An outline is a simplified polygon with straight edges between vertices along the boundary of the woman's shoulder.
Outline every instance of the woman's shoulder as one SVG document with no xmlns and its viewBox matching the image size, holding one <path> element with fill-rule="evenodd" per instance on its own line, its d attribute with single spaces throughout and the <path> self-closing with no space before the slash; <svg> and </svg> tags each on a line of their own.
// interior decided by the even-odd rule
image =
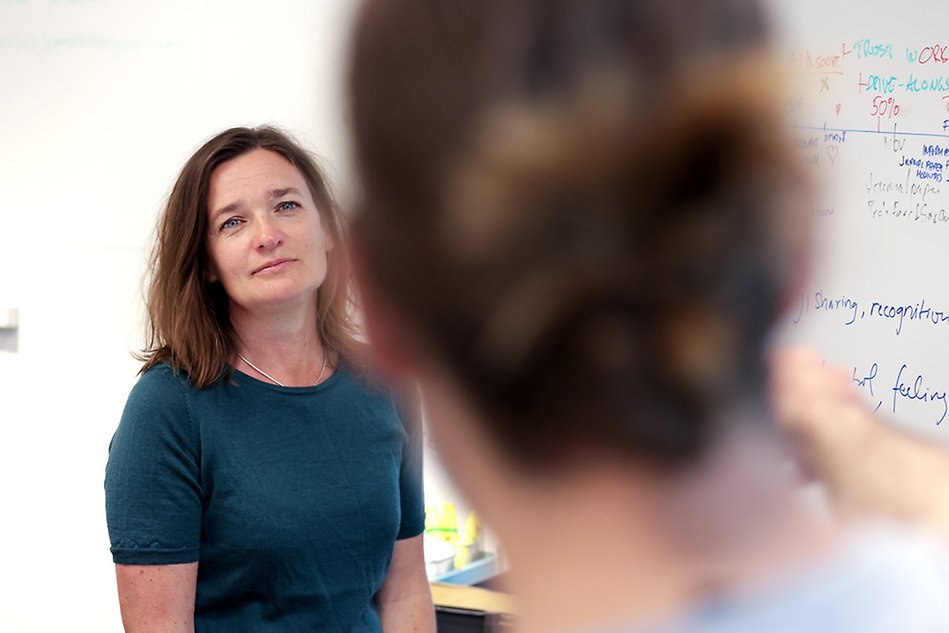
<svg viewBox="0 0 949 633">
<path fill-rule="evenodd" d="M 161 411 L 175 411 L 186 412 L 188 408 L 188 400 L 196 389 L 190 379 L 182 372 L 165 363 L 159 363 L 143 371 L 129 394 L 123 417 L 127 418 L 139 414 L 146 415 Z"/>
<path fill-rule="evenodd" d="M 181 392 L 195 387 L 185 373 L 162 361 L 143 370 L 132 390 L 132 394 L 142 397 L 149 397 L 155 395 L 166 396 L 173 392 Z"/>
<path fill-rule="evenodd" d="M 190 381 L 182 374 L 165 365 L 156 365 L 143 372 L 131 390 L 123 410 L 119 424 L 111 444 L 110 455 L 133 455 L 141 451 L 148 451 L 160 446 L 190 447 L 189 452 L 198 445 L 198 428 L 187 386 Z"/>
<path fill-rule="evenodd" d="M 872 633 L 887 631 L 906 631 L 923 632 L 949 630 L 949 605 L 943 597 L 949 589 L 949 558 L 945 547 L 941 542 L 918 531 L 894 524 L 879 523 L 865 525 L 850 534 L 836 554 L 814 569 L 802 574 L 786 586 L 778 601 L 785 605 L 786 624 L 766 630 L 842 630 Z M 802 614 L 797 621 L 794 614 Z M 795 621 L 798 626 L 787 626 Z"/>
<path fill-rule="evenodd" d="M 341 365 L 345 380 L 350 383 L 361 397 L 394 414 L 410 434 L 421 425 L 421 403 L 418 391 L 415 385 L 407 385 L 395 386 L 387 384 L 369 365 L 363 365 L 355 369 L 345 365 Z"/>
<path fill-rule="evenodd" d="M 944 547 L 939 543 L 902 527 L 879 524 L 863 528 L 847 535 L 837 549 L 818 562 L 797 571 L 779 581 L 720 595 L 700 606 L 689 615 L 664 627 L 648 630 L 658 633 L 745 633 L 764 631 L 771 633 L 796 633 L 802 631 L 858 631 L 862 633 L 888 633 L 894 631 L 911 631 L 915 633 L 935 633 L 949 630 L 949 603 L 943 597 L 949 589 L 949 565 Z M 623 630 L 644 631 L 640 627 Z"/>
<path fill-rule="evenodd" d="M 375 368 L 365 344 L 359 343 L 351 345 L 344 355 L 340 356 L 338 360 L 337 372 L 342 381 L 367 394 L 382 397 L 391 397 L 390 389 L 385 385 Z"/>
</svg>

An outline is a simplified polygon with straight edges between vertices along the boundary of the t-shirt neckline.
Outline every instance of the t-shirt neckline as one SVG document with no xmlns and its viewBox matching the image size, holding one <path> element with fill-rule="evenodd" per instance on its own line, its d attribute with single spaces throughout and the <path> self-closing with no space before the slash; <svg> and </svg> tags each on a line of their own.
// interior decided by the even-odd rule
<svg viewBox="0 0 949 633">
<path fill-rule="evenodd" d="M 316 385 L 304 386 L 283 386 L 259 379 L 244 372 L 230 365 L 228 367 L 231 373 L 231 377 L 237 384 L 254 388 L 283 393 L 307 393 L 323 391 L 332 387 L 338 381 L 338 377 L 345 371 L 344 363 L 340 363 L 332 374 L 327 379 Z"/>
</svg>

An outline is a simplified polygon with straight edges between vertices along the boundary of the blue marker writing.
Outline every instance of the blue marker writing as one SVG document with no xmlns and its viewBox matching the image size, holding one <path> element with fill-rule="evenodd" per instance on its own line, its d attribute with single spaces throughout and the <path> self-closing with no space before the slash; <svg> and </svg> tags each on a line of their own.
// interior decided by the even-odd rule
<svg viewBox="0 0 949 633">
<path fill-rule="evenodd" d="M 903 364 L 899 371 L 892 389 L 893 393 L 892 411 L 896 414 L 897 408 L 897 402 L 900 397 L 910 400 L 917 400 L 923 402 L 931 401 L 932 402 L 941 401 L 942 405 L 942 411 L 940 417 L 936 420 L 935 424 L 940 425 L 949 412 L 949 403 L 947 403 L 947 391 L 931 390 L 923 386 L 923 376 L 918 374 L 911 385 L 908 385 L 902 381 L 903 372 L 907 369 L 907 365 Z"/>
</svg>

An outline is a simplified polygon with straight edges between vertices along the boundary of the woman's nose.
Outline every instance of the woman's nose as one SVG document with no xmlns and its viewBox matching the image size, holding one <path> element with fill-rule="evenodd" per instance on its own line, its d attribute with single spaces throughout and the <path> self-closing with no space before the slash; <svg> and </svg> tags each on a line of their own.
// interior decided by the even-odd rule
<svg viewBox="0 0 949 633">
<path fill-rule="evenodd" d="M 271 250 L 282 244 L 283 240 L 282 234 L 271 218 L 265 218 L 260 221 L 256 242 L 256 248 L 263 250 Z"/>
</svg>

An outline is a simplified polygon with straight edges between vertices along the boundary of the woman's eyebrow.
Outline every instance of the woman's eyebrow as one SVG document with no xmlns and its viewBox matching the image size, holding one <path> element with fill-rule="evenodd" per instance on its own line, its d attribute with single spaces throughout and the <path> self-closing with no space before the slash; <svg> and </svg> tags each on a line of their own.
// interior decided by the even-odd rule
<svg viewBox="0 0 949 633">
<path fill-rule="evenodd" d="M 213 212 L 211 215 L 212 220 L 216 219 L 217 217 L 237 211 L 246 206 L 245 202 L 242 200 L 237 200 L 226 205 Z"/>
<path fill-rule="evenodd" d="M 266 197 L 270 200 L 281 198 L 289 194 L 302 195 L 299 189 L 291 186 L 291 187 L 276 188 L 267 192 Z M 228 204 L 213 212 L 211 216 L 214 219 L 222 215 L 237 211 L 247 205 L 243 200 L 238 200 Z"/>
<path fill-rule="evenodd" d="M 287 187 L 281 188 L 274 189 L 268 192 L 268 198 L 272 200 L 273 199 L 280 198 L 289 194 L 302 195 L 299 189 L 295 187 Z"/>
</svg>

